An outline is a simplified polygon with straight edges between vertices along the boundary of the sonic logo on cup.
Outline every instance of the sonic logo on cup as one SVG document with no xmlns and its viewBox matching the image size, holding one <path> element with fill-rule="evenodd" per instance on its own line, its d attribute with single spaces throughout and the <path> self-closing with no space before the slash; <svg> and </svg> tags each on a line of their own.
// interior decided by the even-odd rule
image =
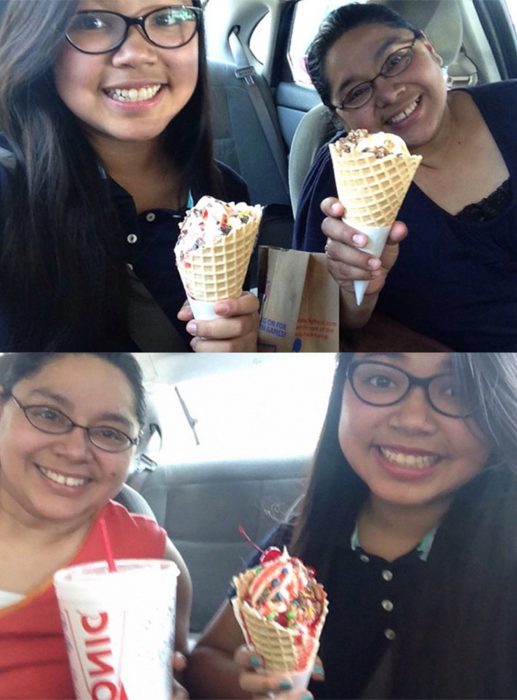
<svg viewBox="0 0 517 700">
<path fill-rule="evenodd" d="M 90 664 L 85 670 L 88 676 L 90 696 L 92 700 L 121 700 L 125 695 L 119 686 L 108 678 L 100 679 L 99 676 L 111 676 L 115 675 L 112 659 L 113 655 L 110 637 L 105 634 L 109 624 L 109 617 L 107 612 L 102 612 L 96 615 L 80 615 L 81 626 L 85 633 L 91 637 L 85 636 L 86 658 Z"/>
</svg>

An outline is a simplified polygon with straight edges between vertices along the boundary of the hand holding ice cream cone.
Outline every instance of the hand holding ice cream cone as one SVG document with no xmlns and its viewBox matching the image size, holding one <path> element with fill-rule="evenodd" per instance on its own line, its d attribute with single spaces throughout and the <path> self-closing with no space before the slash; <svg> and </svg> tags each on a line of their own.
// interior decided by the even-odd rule
<svg viewBox="0 0 517 700">
<path fill-rule="evenodd" d="M 223 299 L 240 297 L 252 252 L 255 244 L 263 208 L 242 203 L 225 202 L 205 195 L 187 214 L 180 226 L 180 233 L 175 248 L 176 263 L 195 319 L 208 319 L 216 317 L 213 307 L 214 303 Z"/>
<path fill-rule="evenodd" d="M 267 672 L 288 673 L 303 686 L 308 683 L 319 646 L 319 640 L 328 609 L 327 597 L 322 585 L 317 582 L 311 569 L 304 566 L 299 559 L 289 556 L 285 548 L 282 552 L 274 547 L 263 552 L 259 565 L 234 578 L 236 594 L 232 600 L 233 610 L 248 645 L 253 647 L 260 656 Z"/>
<path fill-rule="evenodd" d="M 370 134 L 364 129 L 352 130 L 348 135 L 329 145 L 339 198 L 346 211 L 345 222 L 368 235 L 368 243 L 362 250 L 377 257 L 381 255 L 392 225 L 394 221 L 420 162 L 422 156 L 414 156 L 410 154 L 403 140 L 396 135 L 381 133 Z M 354 285 L 357 303 L 361 305 L 368 282 L 367 280 L 355 280 Z"/>
<path fill-rule="evenodd" d="M 326 217 L 322 224 L 322 232 L 328 237 L 325 249 L 327 260 L 327 267 L 340 288 L 343 301 L 343 310 L 346 316 L 341 319 L 346 327 L 360 327 L 366 323 L 376 304 L 387 277 L 395 264 L 399 253 L 399 244 L 409 234 L 406 225 L 397 220 L 390 229 L 385 247 L 379 256 L 374 256 L 365 251 L 369 242 L 368 235 L 346 222 L 346 211 L 340 201 L 334 197 L 329 197 L 321 202 L 321 208 Z M 358 307 L 355 296 L 354 282 L 363 280 L 368 287 L 362 304 Z"/>
<path fill-rule="evenodd" d="M 307 690 L 306 674 L 282 672 L 269 672 L 264 669 L 263 661 L 254 648 L 242 645 L 235 651 L 233 659 L 240 669 L 239 680 L 240 688 L 253 697 L 274 697 L 278 700 L 306 700 L 310 695 Z M 317 656 L 310 680 L 318 682 L 322 682 L 325 678 L 323 668 L 320 660 Z"/>
</svg>

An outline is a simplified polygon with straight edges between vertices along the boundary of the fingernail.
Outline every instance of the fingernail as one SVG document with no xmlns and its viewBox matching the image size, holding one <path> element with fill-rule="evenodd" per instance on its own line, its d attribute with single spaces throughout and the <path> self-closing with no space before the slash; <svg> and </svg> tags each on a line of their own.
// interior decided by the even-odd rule
<svg viewBox="0 0 517 700">
<path fill-rule="evenodd" d="M 194 321 L 189 321 L 189 322 L 186 327 L 187 332 L 188 332 L 192 335 L 197 335 L 197 323 Z"/>
<path fill-rule="evenodd" d="M 331 212 L 336 215 L 337 215 L 340 213 L 341 209 L 340 205 L 338 204 L 333 204 L 331 207 Z"/>
<path fill-rule="evenodd" d="M 368 267 L 373 270 L 376 270 L 380 268 L 381 264 L 380 260 L 376 258 L 370 258 L 368 261 Z"/>
<path fill-rule="evenodd" d="M 250 657 L 249 662 L 252 667 L 257 668 L 261 667 L 262 663 L 260 657 L 254 655 Z"/>
<path fill-rule="evenodd" d="M 313 695 L 309 693 L 305 693 L 305 694 L 301 696 L 300 700 L 314 700 Z"/>
<path fill-rule="evenodd" d="M 313 668 L 313 674 L 317 675 L 321 677 L 324 677 L 324 670 L 321 664 L 315 664 Z"/>
<path fill-rule="evenodd" d="M 357 234 L 353 235 L 352 239 L 355 244 L 359 246 L 363 246 L 366 245 L 367 241 L 366 236 L 361 234 Z"/>
<path fill-rule="evenodd" d="M 283 679 L 279 682 L 278 686 L 278 690 L 290 690 L 294 687 L 291 681 L 287 679 Z"/>
</svg>

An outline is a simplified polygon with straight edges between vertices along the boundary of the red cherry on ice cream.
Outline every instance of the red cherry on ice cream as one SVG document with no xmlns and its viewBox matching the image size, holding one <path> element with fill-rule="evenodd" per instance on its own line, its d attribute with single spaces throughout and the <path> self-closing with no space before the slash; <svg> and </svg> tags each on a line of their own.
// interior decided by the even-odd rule
<svg viewBox="0 0 517 700">
<path fill-rule="evenodd" d="M 272 561 L 280 557 L 282 553 L 281 550 L 275 547 L 269 547 L 260 558 L 260 564 L 264 564 L 270 561 Z"/>
</svg>

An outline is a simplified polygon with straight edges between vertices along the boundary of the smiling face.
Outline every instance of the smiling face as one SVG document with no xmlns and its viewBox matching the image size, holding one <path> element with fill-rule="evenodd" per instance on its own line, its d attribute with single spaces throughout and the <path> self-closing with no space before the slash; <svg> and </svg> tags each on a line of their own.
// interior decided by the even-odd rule
<svg viewBox="0 0 517 700">
<path fill-rule="evenodd" d="M 404 71 L 388 78 L 380 76 L 375 81 L 375 90 L 371 99 L 359 109 L 336 110 L 348 129 L 366 128 L 371 132 L 383 131 L 400 135 L 411 148 L 427 144 L 436 137 L 442 127 L 446 106 L 446 87 L 441 71 L 441 59 L 424 36 L 415 42 L 412 61 Z M 410 29 L 396 28 L 381 24 L 362 25 L 346 32 L 330 47 L 325 64 L 325 73 L 330 89 L 330 100 L 335 105 L 340 104 L 345 96 L 360 83 L 370 80 L 379 73 L 388 57 L 400 49 L 411 45 L 414 37 Z"/>
<path fill-rule="evenodd" d="M 372 501 L 378 500 L 393 506 L 427 507 L 432 505 L 443 511 L 448 507 L 455 491 L 479 473 L 487 461 L 489 449 L 473 420 L 448 417 L 436 411 L 429 403 L 422 387 L 414 387 L 400 402 L 390 406 L 373 406 L 365 403 L 356 395 L 348 379 L 344 386 L 342 409 L 339 427 L 339 440 L 343 453 L 353 468 L 370 489 Z M 420 378 L 427 378 L 450 371 L 450 358 L 445 353 L 369 354 L 367 359 L 387 363 Z M 389 379 L 389 373 L 381 373 L 372 380 L 384 387 Z M 365 356 L 359 353 L 353 360 L 362 360 Z"/>
<path fill-rule="evenodd" d="M 83 522 L 119 491 L 126 475 L 135 448 L 117 453 L 105 452 L 91 443 L 85 431 L 77 427 L 67 434 L 58 435 L 42 432 L 32 425 L 12 398 L 7 397 L 0 409 L 0 501 L 9 511 L 43 521 L 58 521 Z M 124 374 L 116 367 L 96 356 L 80 355 L 66 355 L 42 367 L 37 373 L 18 382 L 13 388 L 13 393 L 22 406 L 43 405 L 63 413 L 82 426 L 107 426 L 118 429 L 134 438 L 138 433 L 138 422 L 135 415 L 133 391 Z"/>
<path fill-rule="evenodd" d="M 198 78 L 198 34 L 186 45 L 173 49 L 163 49 L 153 45 L 144 37 L 140 27 L 132 26 L 124 44 L 118 49 L 106 54 L 94 55 L 82 53 L 65 41 L 54 71 L 56 88 L 62 100 L 83 124 L 88 136 L 102 148 L 103 141 L 132 142 L 155 142 L 173 118 L 185 107 L 195 90 Z M 166 5 L 146 0 L 82 0 L 79 10 L 108 10 L 136 18 Z M 183 4 L 191 6 L 191 1 Z"/>
</svg>

